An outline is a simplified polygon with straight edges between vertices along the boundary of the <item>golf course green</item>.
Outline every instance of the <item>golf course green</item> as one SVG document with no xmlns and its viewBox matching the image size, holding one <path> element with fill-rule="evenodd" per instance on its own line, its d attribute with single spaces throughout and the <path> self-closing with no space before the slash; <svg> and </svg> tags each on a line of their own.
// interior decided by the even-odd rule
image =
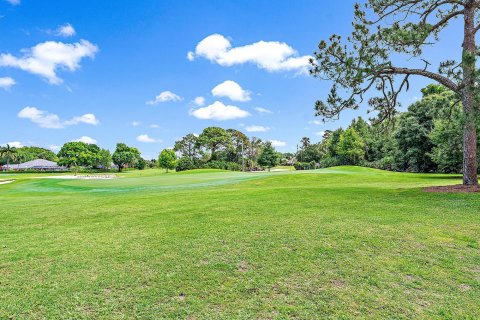
<svg viewBox="0 0 480 320">
<path fill-rule="evenodd" d="M 356 167 L 337 167 L 322 170 L 249 173 L 203 170 L 167 174 L 157 169 L 125 172 L 110 180 L 93 180 L 46 178 L 50 174 L 0 174 L 0 181 L 14 179 L 12 183 L 0 184 L 0 319 L 156 319 L 169 318 L 192 319 L 265 319 L 280 318 L 315 319 L 419 319 L 479 319 L 480 314 L 480 197 L 478 193 L 429 193 L 422 191 L 422 187 L 462 183 L 460 175 L 449 175 L 396 173 Z"/>
</svg>

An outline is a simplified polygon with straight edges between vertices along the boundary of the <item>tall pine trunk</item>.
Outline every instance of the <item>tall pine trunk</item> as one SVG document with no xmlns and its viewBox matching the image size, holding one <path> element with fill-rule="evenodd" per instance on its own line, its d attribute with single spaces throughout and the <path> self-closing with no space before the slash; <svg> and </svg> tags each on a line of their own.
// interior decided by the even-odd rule
<svg viewBox="0 0 480 320">
<path fill-rule="evenodd" d="M 462 99 L 464 115 L 464 133 L 463 138 L 464 142 L 463 159 L 463 181 L 464 185 L 478 185 L 477 170 L 477 141 L 476 118 L 475 95 L 475 78 L 476 56 L 475 29 L 475 11 L 474 2 L 476 1 L 470 0 L 465 9 L 464 20 L 464 37 L 462 61 L 463 66 L 464 86 L 462 95 Z"/>
</svg>

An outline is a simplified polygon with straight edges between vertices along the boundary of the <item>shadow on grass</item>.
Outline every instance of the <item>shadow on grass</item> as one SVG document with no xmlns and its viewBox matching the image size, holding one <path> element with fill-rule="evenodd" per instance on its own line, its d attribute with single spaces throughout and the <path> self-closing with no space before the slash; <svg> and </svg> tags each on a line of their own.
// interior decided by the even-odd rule
<svg viewBox="0 0 480 320">
<path fill-rule="evenodd" d="M 462 180 L 462 176 L 460 175 L 453 175 L 455 176 L 449 175 L 443 176 L 433 175 L 433 174 L 430 176 L 423 176 L 419 177 L 422 179 L 433 180 Z"/>
</svg>

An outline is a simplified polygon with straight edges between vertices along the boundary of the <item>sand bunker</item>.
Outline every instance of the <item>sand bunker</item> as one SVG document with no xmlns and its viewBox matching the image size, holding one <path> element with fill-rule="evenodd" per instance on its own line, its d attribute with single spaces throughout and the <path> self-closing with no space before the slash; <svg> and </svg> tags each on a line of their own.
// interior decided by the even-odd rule
<svg viewBox="0 0 480 320">
<path fill-rule="evenodd" d="M 16 180 L 0 180 L 0 185 L 5 184 L 11 183 L 15 181 Z"/>
</svg>

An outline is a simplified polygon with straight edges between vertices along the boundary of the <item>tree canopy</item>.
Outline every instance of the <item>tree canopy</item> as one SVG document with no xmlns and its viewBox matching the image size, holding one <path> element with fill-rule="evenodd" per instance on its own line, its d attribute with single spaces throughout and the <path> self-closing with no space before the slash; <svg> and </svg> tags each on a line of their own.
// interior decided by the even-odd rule
<svg viewBox="0 0 480 320">
<path fill-rule="evenodd" d="M 218 157 L 217 152 L 220 149 L 225 148 L 229 145 L 231 136 L 225 129 L 218 127 L 206 127 L 199 136 L 197 142 L 197 146 L 204 147 L 210 151 L 210 160 L 217 160 Z"/>
<path fill-rule="evenodd" d="M 168 174 L 168 170 L 174 170 L 176 166 L 177 160 L 176 155 L 174 150 L 170 149 L 163 149 L 159 155 L 158 162 L 158 166 L 161 168 L 165 169 Z"/>
<path fill-rule="evenodd" d="M 81 166 L 88 167 L 93 167 L 98 159 L 98 154 L 100 149 L 97 145 L 93 144 L 89 144 L 82 142 L 66 142 L 62 147 L 58 154 L 58 164 L 62 166 L 78 168 L 77 167 Z"/>
<path fill-rule="evenodd" d="M 116 148 L 112 156 L 112 161 L 113 159 L 114 164 L 118 166 L 118 171 L 121 172 L 124 168 L 128 166 L 133 167 L 137 161 L 140 157 L 140 153 L 137 148 L 127 146 L 125 143 L 117 143 Z"/>
<path fill-rule="evenodd" d="M 263 147 L 261 152 L 257 160 L 259 165 L 263 167 L 267 167 L 269 172 L 271 167 L 273 167 L 277 165 L 279 161 L 279 156 L 274 147 L 273 147 L 271 142 L 267 142 Z"/>
<path fill-rule="evenodd" d="M 477 152 L 476 113 L 474 105 L 477 98 L 479 85 L 476 67 L 477 53 L 475 36 L 480 29 L 479 17 L 480 1 L 472 0 L 367 0 L 364 5 L 356 4 L 354 10 L 353 32 L 344 44 L 342 37 L 334 34 L 328 41 L 321 41 L 315 56 L 311 61 L 311 75 L 334 82 L 326 101 L 318 100 L 315 106 L 317 115 L 325 119 L 336 118 L 345 109 L 356 109 L 363 103 L 368 91 L 375 88 L 380 94 L 369 99 L 368 103 L 377 116 L 372 121 L 377 122 L 394 119 L 397 112 L 399 94 L 403 91 L 408 90 L 410 78 L 414 76 L 421 76 L 437 82 L 458 96 L 457 103 L 462 102 L 464 122 L 463 127 L 463 162 L 464 184 L 477 185 Z M 424 53 L 425 47 L 439 41 L 441 32 L 447 27 L 452 20 L 462 17 L 464 26 L 462 48 L 459 48 L 458 60 L 443 61 L 436 72 L 431 70 L 431 65 Z M 400 54 L 410 61 L 409 66 L 398 66 L 391 58 Z M 417 62 L 417 66 L 410 68 L 411 62 Z"/>
</svg>

